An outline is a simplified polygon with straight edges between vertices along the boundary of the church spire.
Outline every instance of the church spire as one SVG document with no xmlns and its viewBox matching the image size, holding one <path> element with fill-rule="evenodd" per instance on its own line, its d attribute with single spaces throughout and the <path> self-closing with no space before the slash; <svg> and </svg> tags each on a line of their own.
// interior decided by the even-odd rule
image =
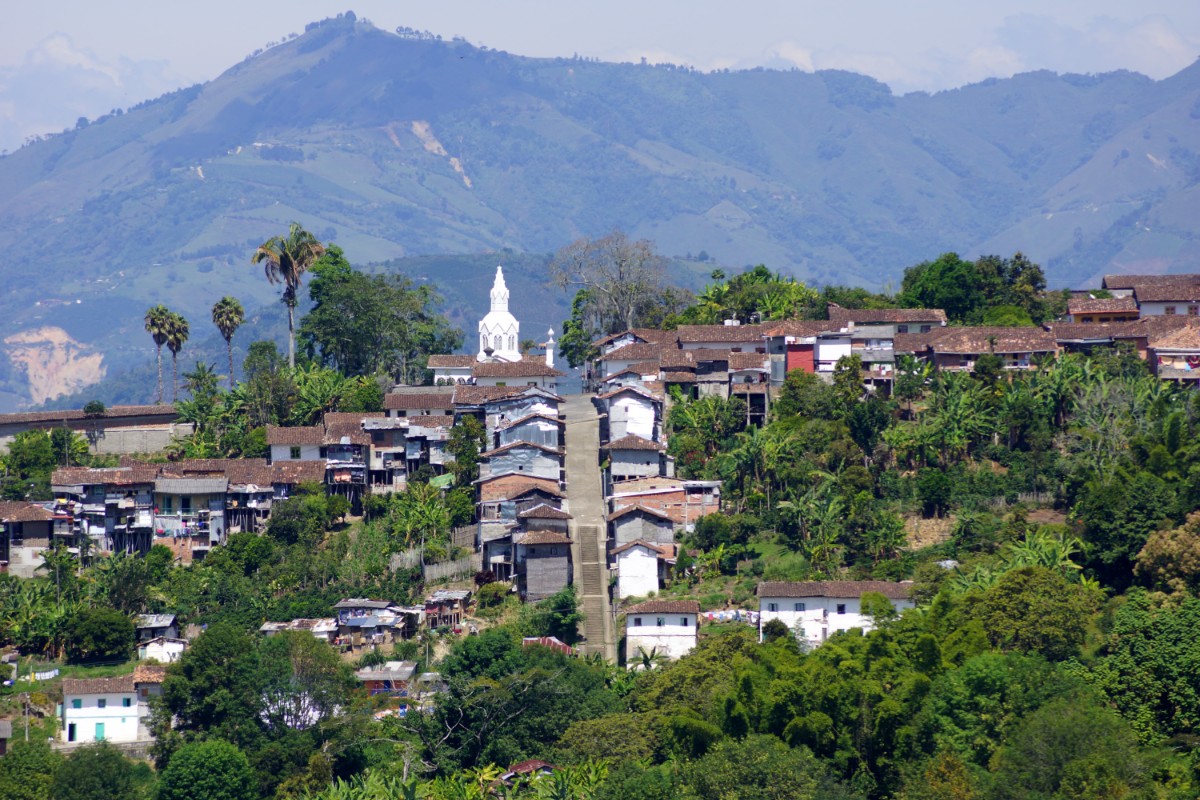
<svg viewBox="0 0 1200 800">
<path fill-rule="evenodd" d="M 508 312 L 509 293 L 503 276 L 502 266 L 498 265 L 497 268 L 493 286 L 490 294 L 490 310 L 494 312 Z"/>
</svg>

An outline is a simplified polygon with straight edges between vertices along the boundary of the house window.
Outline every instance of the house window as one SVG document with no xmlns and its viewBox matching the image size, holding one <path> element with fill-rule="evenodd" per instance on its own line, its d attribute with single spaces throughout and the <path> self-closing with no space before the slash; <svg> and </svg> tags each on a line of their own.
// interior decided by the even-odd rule
<svg viewBox="0 0 1200 800">
<path fill-rule="evenodd" d="M 794 605 L 794 612 L 803 612 L 807 609 L 804 602 L 796 602 Z"/>
<path fill-rule="evenodd" d="M 921 326 L 920 327 L 920 332 L 923 333 L 928 333 L 932 330 L 930 325 L 923 325 Z"/>
<path fill-rule="evenodd" d="M 680 617 L 680 625 L 684 627 L 689 627 L 690 623 L 689 618 L 685 617 Z"/>
<path fill-rule="evenodd" d="M 1189 305 L 1188 308 L 1188 312 L 1187 312 L 1189 316 L 1196 316 L 1200 315 L 1200 306 L 1194 305 Z"/>
<path fill-rule="evenodd" d="M 290 459 L 295 460 L 299 460 L 301 457 L 301 447 L 297 446 L 291 446 L 290 449 Z"/>
<path fill-rule="evenodd" d="M 836 609 L 836 613 L 843 616 L 846 612 L 846 604 L 837 604 Z"/>
<path fill-rule="evenodd" d="M 76 709 L 77 710 L 82 708 L 82 699 L 76 698 L 71 701 L 71 705 L 72 709 Z"/>
<path fill-rule="evenodd" d="M 773 602 L 768 604 L 768 612 L 778 612 L 778 604 Z"/>
<path fill-rule="evenodd" d="M 908 325 L 898 325 L 896 329 L 896 333 L 903 333 L 907 334 L 909 332 Z"/>
<path fill-rule="evenodd" d="M 665 617 L 656 617 L 656 623 L 657 627 L 663 627 L 665 624 Z"/>
<path fill-rule="evenodd" d="M 633 626 L 636 627 L 640 627 L 642 624 L 642 619 L 639 617 L 635 617 L 633 621 Z"/>
<path fill-rule="evenodd" d="M 122 700 L 122 707 L 128 708 L 132 706 L 132 698 L 128 697 L 124 697 Z"/>
<path fill-rule="evenodd" d="M 97 707 L 102 709 L 107 707 L 107 698 L 100 698 L 97 703 Z"/>
<path fill-rule="evenodd" d="M 1166 306 L 1164 309 L 1164 315 L 1176 315 L 1176 306 Z"/>
</svg>

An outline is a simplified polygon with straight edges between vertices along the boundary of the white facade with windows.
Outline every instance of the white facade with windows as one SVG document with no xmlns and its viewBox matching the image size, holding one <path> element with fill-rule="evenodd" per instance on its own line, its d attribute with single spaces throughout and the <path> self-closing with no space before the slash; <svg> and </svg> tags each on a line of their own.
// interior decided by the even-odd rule
<svg viewBox="0 0 1200 800">
<path fill-rule="evenodd" d="M 798 640 L 813 648 L 818 647 L 833 634 L 855 628 L 868 632 L 875 627 L 872 618 L 862 613 L 861 596 L 870 591 L 883 594 L 897 611 L 913 607 L 914 603 L 908 596 L 912 584 L 908 582 L 894 583 L 879 581 L 826 581 L 822 582 L 765 582 L 758 586 L 760 642 L 763 636 L 763 627 L 772 620 L 780 620 L 791 630 Z"/>
<path fill-rule="evenodd" d="M 139 716 L 139 702 L 132 675 L 115 678 L 89 679 L 67 679 L 63 681 L 64 700 L 62 710 L 62 740 L 68 742 L 92 742 L 96 741 L 133 742 L 138 740 Z"/>
<path fill-rule="evenodd" d="M 482 361 L 491 357 L 513 362 L 520 361 L 522 357 L 519 349 L 519 323 L 509 310 L 509 293 L 503 275 L 502 267 L 498 265 L 490 297 L 490 310 L 478 324 L 479 343 L 478 360 Z"/>
<path fill-rule="evenodd" d="M 638 668 L 642 662 L 641 653 L 654 653 L 672 660 L 680 658 L 688 653 L 696 646 L 699 605 L 696 601 L 652 600 L 626 609 L 626 663 L 631 668 Z"/>
</svg>

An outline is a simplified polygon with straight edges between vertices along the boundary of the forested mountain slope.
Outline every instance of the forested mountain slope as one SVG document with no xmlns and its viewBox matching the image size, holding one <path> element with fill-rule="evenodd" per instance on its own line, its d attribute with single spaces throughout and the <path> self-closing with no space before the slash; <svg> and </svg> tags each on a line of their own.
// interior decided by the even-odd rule
<svg viewBox="0 0 1200 800">
<path fill-rule="evenodd" d="M 8 288 L 0 302 L 0 336 L 49 325 L 64 328 L 76 341 L 98 347 L 110 369 L 147 358 L 151 348 L 140 322 L 146 306 L 161 301 L 199 322 L 217 298 L 232 292 L 251 308 L 276 297 L 247 260 L 257 245 L 295 219 L 361 264 L 415 255 L 492 252 L 549 253 L 576 237 L 619 229 L 655 240 L 666 255 L 706 252 L 724 264 L 765 263 L 812 281 L 884 285 L 911 264 L 947 250 L 1008 253 L 1019 248 L 1046 266 L 1053 285 L 1075 284 L 1109 270 L 1180 271 L 1198 266 L 1195 217 L 1200 166 L 1200 66 L 1159 82 L 1131 73 L 1079 76 L 1032 73 L 946 92 L 898 97 L 871 78 L 843 72 L 696 72 L 682 68 L 525 58 L 456 42 L 399 36 L 346 17 L 311 26 L 304 35 L 244 61 L 207 84 L 179 91 L 0 157 L 0 239 Z M 29 396 L 23 378 L 8 368 L 6 406 Z M 473 319 L 477 306 L 451 312 Z"/>
</svg>

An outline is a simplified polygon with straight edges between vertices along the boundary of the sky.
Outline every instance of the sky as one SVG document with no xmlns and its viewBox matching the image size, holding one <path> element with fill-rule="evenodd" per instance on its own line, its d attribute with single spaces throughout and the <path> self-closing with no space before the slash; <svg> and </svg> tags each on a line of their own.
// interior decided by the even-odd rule
<svg viewBox="0 0 1200 800">
<path fill-rule="evenodd" d="M 14 4 L 0 29 L 0 151 L 16 149 L 29 136 L 72 128 L 80 117 L 95 117 L 187 85 L 210 80 L 258 48 L 304 30 L 305 24 L 351 9 L 387 31 L 402 25 L 526 56 L 581 56 L 608 61 L 670 62 L 705 70 L 729 68 L 845 69 L 876 77 L 898 93 L 941 90 L 1036 69 L 1083 73 L 1130 69 L 1157 79 L 1176 73 L 1200 57 L 1200 3 L 1195 0 L 854 0 L 428 0 L 339 0 L 206 0 L 189 3 L 141 0 L 101 3 L 90 0 L 47 0 Z"/>
</svg>

